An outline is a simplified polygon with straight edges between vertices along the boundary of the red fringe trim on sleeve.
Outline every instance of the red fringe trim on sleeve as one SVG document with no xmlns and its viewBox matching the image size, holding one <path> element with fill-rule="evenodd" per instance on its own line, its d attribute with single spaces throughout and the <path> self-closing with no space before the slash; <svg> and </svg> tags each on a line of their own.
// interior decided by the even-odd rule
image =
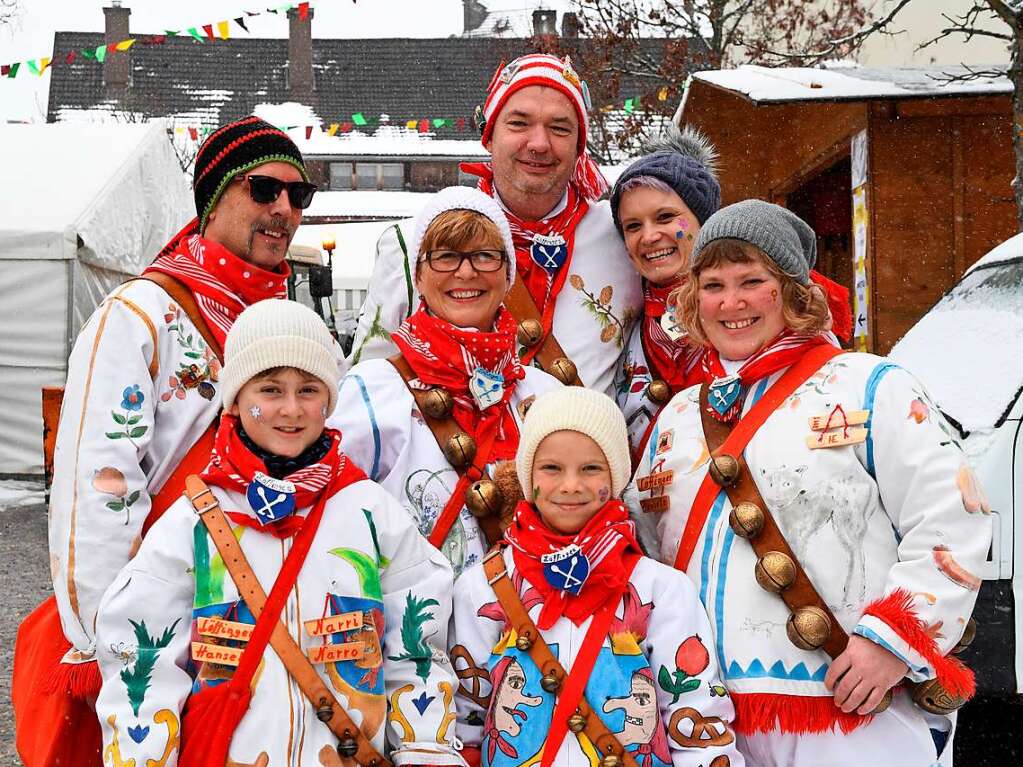
<svg viewBox="0 0 1023 767">
<path fill-rule="evenodd" d="M 872 721 L 872 715 L 862 716 L 855 713 L 846 713 L 836 706 L 832 696 L 798 696 L 767 693 L 730 693 L 736 709 L 736 717 L 733 723 L 734 729 L 744 735 L 777 731 L 794 734 L 814 734 L 833 731 L 836 726 L 846 734 Z"/>
<path fill-rule="evenodd" d="M 98 696 L 102 683 L 102 679 L 98 662 L 93 661 L 84 663 L 73 664 L 63 663 L 58 664 L 38 678 L 38 690 L 40 694 L 49 695 L 56 693 L 66 695 L 83 700 L 93 700 Z"/>
<path fill-rule="evenodd" d="M 912 608 L 912 595 L 904 589 L 899 588 L 882 598 L 870 604 L 864 612 L 882 621 L 927 661 L 935 670 L 937 679 L 951 695 L 967 699 L 973 696 L 976 688 L 973 672 L 954 656 L 944 656 L 928 632 L 925 625 Z"/>
</svg>

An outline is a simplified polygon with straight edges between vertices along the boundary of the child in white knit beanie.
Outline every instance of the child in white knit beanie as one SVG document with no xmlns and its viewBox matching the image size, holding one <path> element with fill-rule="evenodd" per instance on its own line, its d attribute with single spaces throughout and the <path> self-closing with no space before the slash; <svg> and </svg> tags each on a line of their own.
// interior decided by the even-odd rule
<svg viewBox="0 0 1023 767">
<path fill-rule="evenodd" d="M 492 690 L 488 698 L 464 694 L 458 698 L 458 734 L 470 763 L 477 748 L 485 766 L 538 762 L 540 767 L 586 761 L 595 742 L 599 756 L 615 756 L 621 765 L 652 767 L 729 763 L 734 767 L 744 764 L 729 725 L 735 710 L 720 683 L 709 620 L 688 576 L 642 555 L 621 496 L 629 477 L 630 463 L 625 420 L 612 400 L 599 392 L 568 386 L 537 397 L 525 417 L 516 458 L 517 476 L 527 499 L 520 502 L 505 536 L 507 549 L 495 552 L 456 582 L 451 655 L 462 674 L 488 668 Z"/>
</svg>

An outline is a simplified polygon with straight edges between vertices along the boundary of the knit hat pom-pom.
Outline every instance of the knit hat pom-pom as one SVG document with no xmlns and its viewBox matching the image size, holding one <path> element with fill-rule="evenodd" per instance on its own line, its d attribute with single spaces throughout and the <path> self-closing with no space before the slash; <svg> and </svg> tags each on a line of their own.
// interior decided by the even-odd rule
<svg viewBox="0 0 1023 767">
<path fill-rule="evenodd" d="M 714 146 L 706 135 L 697 129 L 687 124 L 680 129 L 677 125 L 672 124 L 659 135 L 643 142 L 641 149 L 643 154 L 651 154 L 664 151 L 677 153 L 692 159 L 701 165 L 713 178 L 718 179 L 718 168 L 719 155 Z"/>
</svg>

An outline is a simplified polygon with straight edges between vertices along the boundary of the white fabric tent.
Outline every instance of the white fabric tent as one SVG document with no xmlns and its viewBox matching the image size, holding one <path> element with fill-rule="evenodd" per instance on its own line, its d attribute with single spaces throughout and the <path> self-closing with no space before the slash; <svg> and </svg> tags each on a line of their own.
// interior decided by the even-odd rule
<svg viewBox="0 0 1023 767">
<path fill-rule="evenodd" d="M 42 475 L 41 387 L 64 385 L 67 360 L 74 338 L 104 295 L 121 281 L 142 271 L 169 238 L 195 214 L 189 183 L 174 154 L 163 122 L 130 125 L 88 124 L 0 125 L 0 163 L 5 180 L 0 193 L 0 475 Z"/>
</svg>

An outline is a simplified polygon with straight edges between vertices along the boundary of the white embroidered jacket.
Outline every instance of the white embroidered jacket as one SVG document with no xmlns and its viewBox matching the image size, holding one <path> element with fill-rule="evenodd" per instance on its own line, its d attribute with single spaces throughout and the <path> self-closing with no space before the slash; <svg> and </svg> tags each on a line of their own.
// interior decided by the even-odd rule
<svg viewBox="0 0 1023 767">
<path fill-rule="evenodd" d="M 566 354 L 577 366 L 580 378 L 587 387 L 612 395 L 616 367 L 630 328 L 642 311 L 641 281 L 629 262 L 621 239 L 613 225 L 607 201 L 594 202 L 578 225 L 567 279 L 558 297 L 553 320 L 553 332 Z M 406 219 L 385 230 L 378 243 L 376 260 L 367 298 L 362 308 L 349 362 L 354 365 L 362 360 L 391 356 L 396 350 L 389 336 L 419 305 L 419 297 L 414 285 L 415 255 L 407 252 L 412 240 L 412 219 Z"/>
<path fill-rule="evenodd" d="M 444 558 L 423 539 L 394 499 L 374 483 L 363 479 L 344 488 L 329 499 L 310 550 L 280 617 L 306 655 L 353 642 L 362 646 L 355 658 L 315 664 L 325 683 L 378 750 L 391 749 L 395 765 L 465 765 L 452 746 L 455 679 L 445 652 L 451 601 L 452 572 Z M 188 695 L 230 679 L 235 668 L 220 655 L 245 646 L 226 622 L 253 624 L 253 620 L 204 525 L 185 497 L 168 509 L 105 595 L 98 614 L 97 639 L 103 686 L 95 707 L 102 726 L 104 751 L 116 754 L 115 763 L 176 765 L 181 712 Z M 230 763 L 282 765 L 334 764 L 321 755 L 336 757 L 337 740 L 289 674 L 270 645 L 254 678 L 251 704 L 234 735 L 230 749 Z M 262 588 L 269 593 L 293 542 L 238 525 L 233 531 Z M 243 494 L 213 488 L 224 510 L 254 515 Z M 317 620 L 341 615 L 336 626 Z"/>
<path fill-rule="evenodd" d="M 94 648 L 94 622 L 99 600 L 117 573 L 137 548 L 152 496 L 158 492 L 190 448 L 213 421 L 220 410 L 220 395 L 216 382 L 220 365 L 196 328 L 164 290 L 148 280 L 135 280 L 118 287 L 107 297 L 84 326 L 71 352 L 54 458 L 54 477 L 49 506 L 49 548 L 54 590 L 65 635 L 73 646 L 65 662 L 92 660 Z"/>
<path fill-rule="evenodd" d="M 414 399 L 398 372 L 386 359 L 364 361 L 352 368 L 341 382 L 338 403 L 327 425 L 341 431 L 346 454 L 373 479 L 398 499 L 424 535 L 428 536 L 448 501 L 458 480 L 457 472 L 450 466 L 435 438 L 419 411 Z M 456 576 L 482 558 L 488 546 L 476 520 L 464 506 L 441 548 L 453 566 Z M 562 385 L 555 379 L 537 368 L 526 368 L 526 377 L 517 382 L 510 404 L 517 427 L 521 427 L 524 405 L 536 396 Z"/>
<path fill-rule="evenodd" d="M 846 631 L 869 638 L 905 660 L 915 681 L 933 677 L 935 669 L 886 622 L 863 612 L 872 603 L 900 588 L 913 596 L 912 607 L 944 655 L 957 643 L 971 614 L 980 584 L 979 572 L 991 542 L 990 510 L 950 427 L 918 381 L 886 359 L 867 354 L 845 353 L 834 358 L 789 397 L 758 430 L 743 454 L 760 492 L 806 573 Z M 687 569 L 711 618 L 717 654 L 722 660 L 724 681 L 732 692 L 829 697 L 823 682 L 830 660 L 823 651 L 802 651 L 788 640 L 785 627 L 789 612 L 780 598 L 759 588 L 754 578 L 755 555 L 749 542 L 735 536 L 727 521 L 732 505 L 722 490 L 707 517 Z M 667 563 L 673 563 L 695 496 L 708 471 L 708 455 L 700 418 L 697 386 L 678 394 L 660 414 L 627 497 L 645 546 Z M 782 371 L 751 385 L 744 412 L 782 375 Z M 639 491 L 639 484 L 668 484 Z M 652 510 L 667 502 L 667 511 Z"/>
<path fill-rule="evenodd" d="M 730 726 L 735 709 L 720 679 L 707 616 L 688 577 L 644 556 L 636 565 L 585 687 L 585 695 L 595 712 L 641 767 L 679 767 L 726 763 L 738 767 L 744 764 Z M 465 746 L 481 749 L 483 767 L 507 767 L 538 762 L 555 706 L 555 696 L 541 688 L 541 672 L 527 653 L 516 647 L 516 635 L 509 625 L 481 564 L 466 572 L 456 583 L 450 656 L 460 683 L 457 697 L 458 733 Z M 541 635 L 569 675 L 593 618 L 578 626 L 564 616 Z M 552 763 L 556 767 L 592 767 L 600 758 L 587 738 L 568 732 Z M 539 593 L 515 573 L 512 552 L 507 548 L 503 553 L 506 568 L 533 620 L 541 608 Z"/>
</svg>

